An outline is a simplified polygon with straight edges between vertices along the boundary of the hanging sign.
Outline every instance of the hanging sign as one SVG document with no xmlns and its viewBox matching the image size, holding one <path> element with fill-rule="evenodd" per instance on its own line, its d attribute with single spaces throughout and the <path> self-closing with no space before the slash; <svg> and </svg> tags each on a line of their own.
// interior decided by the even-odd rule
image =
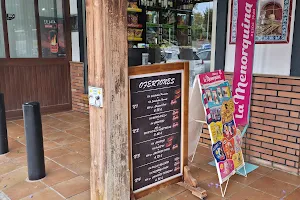
<svg viewBox="0 0 300 200">
<path fill-rule="evenodd" d="M 236 45 L 235 64 L 233 82 L 233 91 L 235 111 L 234 114 L 237 126 L 242 125 L 247 125 L 249 121 L 249 112 L 251 97 L 252 79 L 253 63 L 254 55 L 255 37 L 256 15 L 256 8 L 257 0 L 239 0 L 238 5 L 237 34 Z"/>
<path fill-rule="evenodd" d="M 243 157 L 241 145 L 242 145 L 242 139 L 240 131 L 237 129 L 234 116 L 234 104 L 230 88 L 229 82 L 225 80 L 224 72 L 222 70 L 199 75 L 200 90 L 206 115 L 206 121 L 208 125 L 212 144 L 212 151 L 216 164 L 220 185 L 226 181 L 240 169 L 245 165 Z"/>
<path fill-rule="evenodd" d="M 129 68 L 130 80 L 130 113 L 131 171 L 132 189 L 135 194 L 141 193 L 149 189 L 172 180 L 181 179 L 183 175 L 183 168 L 187 163 L 187 114 L 188 82 L 188 74 L 185 78 L 185 63 L 158 65 Z M 169 68 L 174 64 L 174 68 Z"/>
</svg>

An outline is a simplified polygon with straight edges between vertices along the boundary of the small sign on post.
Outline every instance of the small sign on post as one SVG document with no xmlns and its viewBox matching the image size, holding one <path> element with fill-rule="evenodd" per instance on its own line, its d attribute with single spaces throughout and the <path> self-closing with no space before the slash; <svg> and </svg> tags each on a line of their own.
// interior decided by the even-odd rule
<svg viewBox="0 0 300 200">
<path fill-rule="evenodd" d="M 100 108 L 104 107 L 103 106 L 103 89 L 101 88 L 93 87 L 89 86 L 89 105 L 94 106 Z"/>
</svg>

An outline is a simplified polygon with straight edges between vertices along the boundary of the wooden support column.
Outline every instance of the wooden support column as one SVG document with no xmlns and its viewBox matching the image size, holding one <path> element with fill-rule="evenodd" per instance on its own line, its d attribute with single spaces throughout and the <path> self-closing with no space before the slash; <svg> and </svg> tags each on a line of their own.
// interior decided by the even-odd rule
<svg viewBox="0 0 300 200">
<path fill-rule="evenodd" d="M 128 80 L 127 35 L 127 0 L 86 0 L 87 22 L 88 51 L 89 73 L 89 85 L 91 86 L 103 88 L 104 98 L 104 108 L 90 107 L 91 157 L 91 200 L 110 200 L 115 199 L 126 200 L 130 198 L 130 179 L 128 155 Z"/>
</svg>

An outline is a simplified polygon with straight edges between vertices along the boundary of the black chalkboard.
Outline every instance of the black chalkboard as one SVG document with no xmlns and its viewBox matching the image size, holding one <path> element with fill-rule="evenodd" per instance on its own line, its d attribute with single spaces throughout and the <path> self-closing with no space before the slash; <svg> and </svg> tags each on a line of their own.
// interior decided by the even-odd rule
<svg viewBox="0 0 300 200">
<path fill-rule="evenodd" d="M 132 175 L 133 187 L 133 191 L 140 191 L 149 186 L 163 182 L 167 179 L 182 175 L 181 163 L 182 157 L 181 149 L 182 137 L 182 112 L 183 104 L 182 97 L 183 93 L 182 82 L 182 78 L 183 72 L 165 72 L 158 75 L 146 75 L 134 76 L 130 78 L 130 92 L 131 134 Z"/>
</svg>

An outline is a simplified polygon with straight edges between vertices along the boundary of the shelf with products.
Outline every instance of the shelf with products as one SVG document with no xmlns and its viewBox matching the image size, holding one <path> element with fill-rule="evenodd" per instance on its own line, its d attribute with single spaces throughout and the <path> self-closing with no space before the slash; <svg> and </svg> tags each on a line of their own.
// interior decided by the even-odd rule
<svg viewBox="0 0 300 200">
<path fill-rule="evenodd" d="M 127 8 L 128 13 L 129 12 L 132 12 L 141 13 L 143 10 L 140 8 Z"/>
<path fill-rule="evenodd" d="M 128 37 L 128 41 L 131 42 L 139 42 L 143 41 L 143 38 L 133 37 Z"/>
<path fill-rule="evenodd" d="M 128 24 L 127 27 L 130 28 L 138 28 L 142 29 L 143 27 L 143 25 L 141 24 Z"/>
<path fill-rule="evenodd" d="M 127 28 L 128 26 L 128 42 L 134 43 L 138 42 L 142 42 L 145 43 L 146 39 L 146 35 L 145 31 L 146 25 L 145 7 L 141 6 L 138 0 L 128 0 L 127 15 L 127 19 L 128 23 Z"/>
</svg>

